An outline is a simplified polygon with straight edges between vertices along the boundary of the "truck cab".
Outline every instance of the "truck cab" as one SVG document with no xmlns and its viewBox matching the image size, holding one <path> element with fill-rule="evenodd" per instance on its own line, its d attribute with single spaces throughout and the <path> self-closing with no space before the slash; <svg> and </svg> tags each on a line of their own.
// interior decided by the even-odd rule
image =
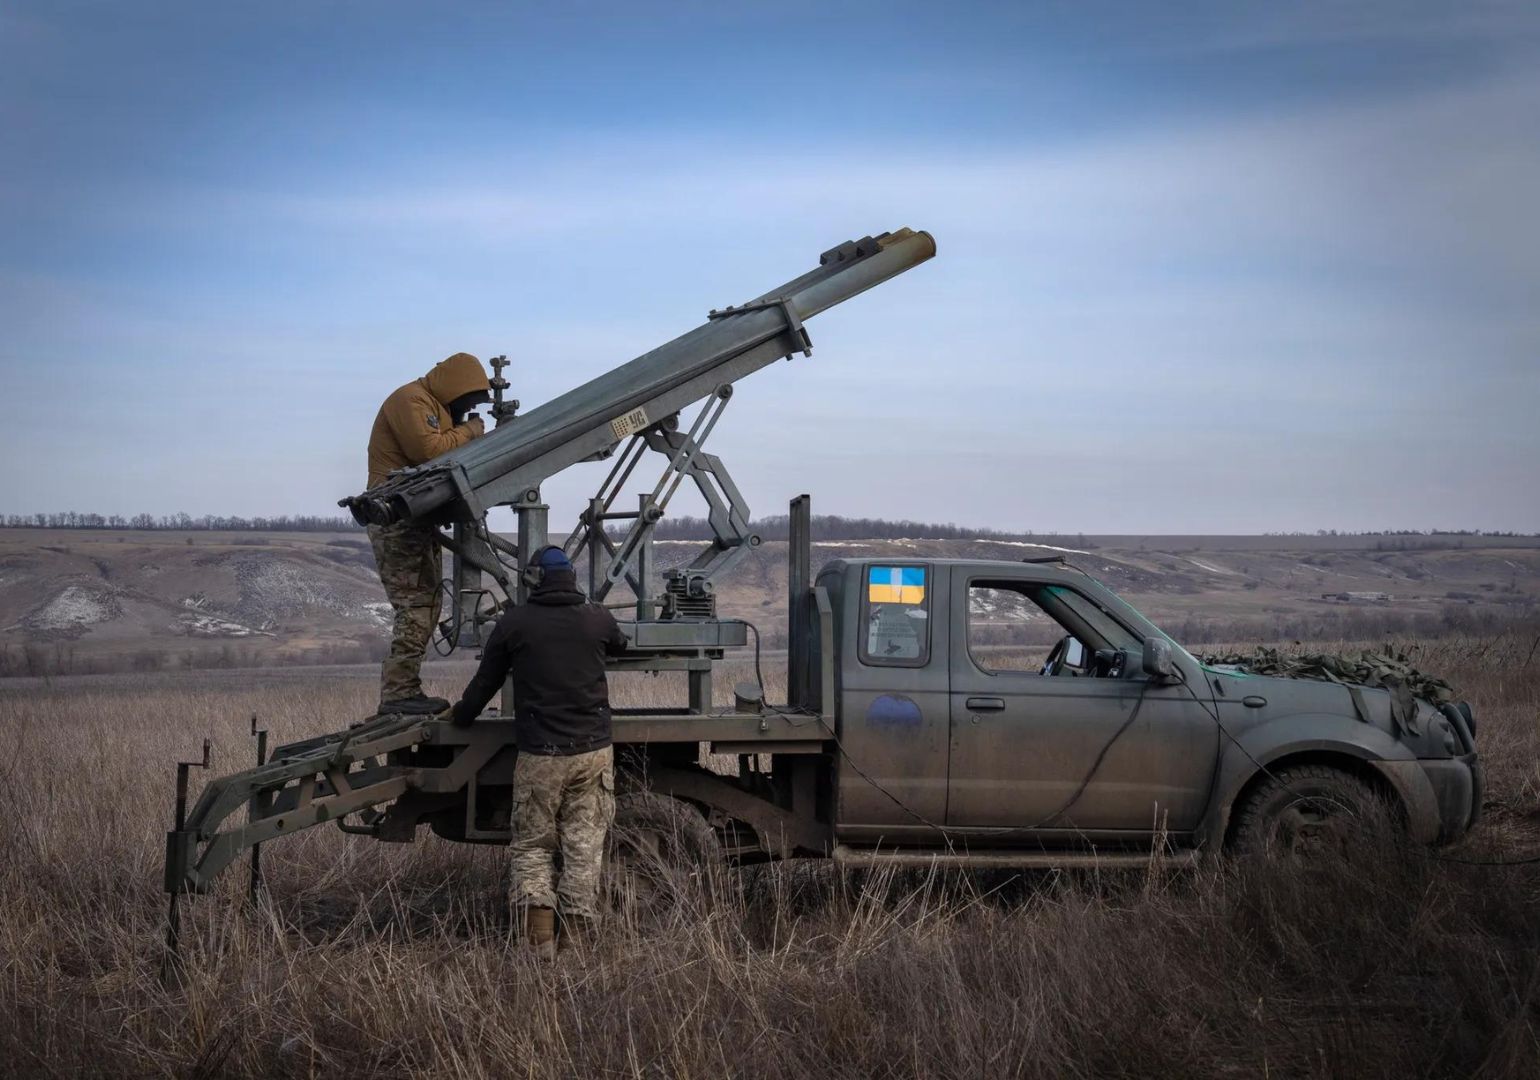
<svg viewBox="0 0 1540 1080">
<path fill-rule="evenodd" d="M 1212 716 L 1211 694 L 1199 663 L 1179 647 L 1170 647 L 1172 676 L 1152 676 L 1141 667 L 1145 639 L 1165 635 L 1090 577 L 1059 565 L 986 561 L 918 562 L 854 560 L 830 563 L 817 576 L 836 612 L 839 764 L 836 835 L 844 844 L 943 844 L 965 838 L 970 847 L 1030 843 L 1051 846 L 1145 843 L 1158 831 L 1181 843 L 1195 835 L 1214 787 L 1221 735 Z"/>
<path fill-rule="evenodd" d="M 1252 843 L 1281 832 L 1294 841 L 1331 815 L 1321 809 L 1360 794 L 1387 802 L 1413 835 L 1430 842 L 1460 836 L 1479 812 L 1480 776 L 1468 712 L 1420 701 L 1409 724 L 1395 724 L 1385 690 L 1251 675 L 1206 667 L 1107 587 L 1082 571 L 1057 562 L 842 560 L 825 565 L 815 580 L 834 613 L 837 738 L 832 822 L 835 841 L 845 852 L 895 847 L 1091 851 L 1217 849 L 1236 839 L 1237 811 L 1245 811 Z M 1279 804 L 1265 813 L 1253 805 L 1269 797 Z"/>
</svg>

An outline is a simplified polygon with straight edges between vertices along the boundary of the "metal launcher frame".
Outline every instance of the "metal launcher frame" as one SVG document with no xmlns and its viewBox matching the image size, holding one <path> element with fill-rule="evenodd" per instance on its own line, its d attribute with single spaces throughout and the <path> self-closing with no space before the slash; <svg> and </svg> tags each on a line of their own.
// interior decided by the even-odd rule
<svg viewBox="0 0 1540 1080">
<path fill-rule="evenodd" d="M 614 738 L 623 775 L 707 809 L 713 823 L 742 840 L 728 854 L 742 859 L 829 850 L 825 742 L 834 732 L 833 614 L 827 597 L 811 583 L 810 504 L 805 495 L 791 504 L 788 704 L 773 708 L 751 695 L 727 709 L 712 708 L 712 668 L 727 648 L 747 644 L 747 623 L 716 618 L 713 584 L 760 541 L 749 529 L 748 508 L 719 459 L 702 448 L 732 397 L 734 382 L 784 357 L 812 352 L 803 321 L 934 256 L 936 244 L 928 233 L 905 229 L 839 245 L 822 255 L 818 267 L 746 304 L 713 311 L 698 328 L 522 415 L 504 394 L 506 357 L 493 357 L 493 431 L 423 465 L 400 470 L 372 489 L 341 501 L 361 524 L 385 526 L 410 521 L 431 524 L 452 558 L 451 641 L 474 646 L 497 611 L 483 608 L 488 574 L 512 604 L 527 599 L 522 570 L 548 541 L 548 508 L 541 500 L 540 483 L 576 463 L 619 457 L 562 547 L 571 556 L 587 556 L 590 598 L 603 603 L 624 582 L 635 596 L 629 655 L 613 663 L 617 670 L 686 671 L 690 700 L 674 708 L 614 710 Z M 429 717 L 379 716 L 341 732 L 279 747 L 250 770 L 211 780 L 168 836 L 165 884 L 171 895 L 205 891 L 222 868 L 265 841 L 332 820 L 345 832 L 409 842 L 424 823 L 446 839 L 506 843 L 515 745 L 509 689 L 500 709 L 463 730 Z M 713 539 L 694 561 L 667 573 L 662 592 L 654 592 L 653 532 L 686 477 L 706 500 Z M 632 511 L 615 503 L 648 450 L 665 458 L 663 473 Z M 715 753 L 739 755 L 739 776 L 719 776 L 698 762 L 703 744 Z M 516 541 L 488 529 L 487 510 L 509 506 L 518 520 Z M 679 414 L 696 402 L 704 403 L 686 431 L 680 429 Z M 630 523 L 618 540 L 605 529 L 610 522 Z M 245 824 L 225 822 L 245 806 Z"/>
<path fill-rule="evenodd" d="M 541 500 L 541 482 L 576 463 L 619 457 L 562 546 L 572 558 L 587 556 L 590 599 L 635 609 L 635 621 L 624 625 L 634 651 L 625 666 L 662 670 L 684 667 L 692 673 L 692 706 L 709 706 L 709 662 L 727 648 L 748 643 L 744 625 L 715 618 L 714 583 L 760 541 L 748 530 L 749 508 L 718 457 L 702 449 L 732 397 L 734 382 L 782 358 L 811 355 L 812 343 L 803 321 L 934 256 L 935 243 L 928 233 L 902 229 L 837 246 L 821 255 L 818 267 L 742 305 L 711 311 L 703 325 L 522 415 L 503 401 L 505 357 L 496 358 L 494 430 L 421 466 L 400 470 L 369 491 L 341 501 L 361 524 L 387 525 L 412 520 L 452 527 L 438 537 L 451 554 L 451 605 L 445 625 L 453 645 L 478 646 L 499 605 L 486 605 L 485 574 L 492 577 L 508 602 L 523 603 L 527 589 L 520 573 L 536 550 L 550 542 L 548 506 Z M 692 564 L 666 573 L 661 592 L 654 592 L 653 531 L 686 476 L 705 498 L 713 539 Z M 667 459 L 662 475 L 633 509 L 615 503 L 647 449 Z M 513 543 L 488 529 L 487 510 L 510 506 L 518 522 Z M 687 430 L 681 430 L 680 413 L 696 402 L 704 403 Z M 634 604 L 606 600 L 622 582 L 634 596 Z M 617 542 L 606 526 L 623 520 L 630 528 Z"/>
</svg>

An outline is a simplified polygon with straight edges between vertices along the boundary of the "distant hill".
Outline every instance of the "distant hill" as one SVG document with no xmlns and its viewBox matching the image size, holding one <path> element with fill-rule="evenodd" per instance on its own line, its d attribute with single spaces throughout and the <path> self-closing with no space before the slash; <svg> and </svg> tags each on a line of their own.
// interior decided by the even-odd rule
<svg viewBox="0 0 1540 1080">
<path fill-rule="evenodd" d="M 390 618 L 367 541 L 360 533 L 7 528 L 0 531 L 0 674 L 280 663 L 344 663 L 379 659 L 386 645 Z M 1191 642 L 1424 634 L 1535 614 L 1540 600 L 1540 539 L 1528 537 L 1394 535 L 1314 536 L 1083 536 L 1035 539 L 890 537 L 815 540 L 815 564 L 841 557 L 1016 559 L 1060 554 L 1130 599 L 1180 640 Z M 786 579 L 784 540 L 768 540 L 746 558 L 718 595 L 721 614 L 755 621 L 771 648 L 783 639 Z M 673 537 L 657 542 L 660 569 L 690 561 L 700 542 Z"/>
</svg>

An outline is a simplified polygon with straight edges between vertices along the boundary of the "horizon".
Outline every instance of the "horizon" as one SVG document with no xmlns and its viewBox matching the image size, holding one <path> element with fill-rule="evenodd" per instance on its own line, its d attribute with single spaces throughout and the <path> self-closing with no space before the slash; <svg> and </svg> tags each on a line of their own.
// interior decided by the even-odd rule
<svg viewBox="0 0 1540 1080">
<path fill-rule="evenodd" d="M 238 515 L 191 515 L 180 512 L 166 515 L 102 515 L 74 510 L 27 514 L 0 514 L 0 529 L 26 529 L 94 531 L 197 532 L 294 531 L 305 532 L 364 531 L 349 515 L 278 515 L 245 517 Z M 1352 530 L 1327 527 L 1259 532 L 1100 532 L 1080 529 L 1060 530 L 1029 529 L 1006 531 L 983 525 L 935 520 L 930 521 L 817 513 L 811 515 L 814 531 L 821 525 L 866 524 L 889 527 L 908 526 L 929 530 L 954 530 L 968 535 L 955 537 L 914 537 L 920 539 L 1079 537 L 1090 539 L 1122 538 L 1253 537 L 1348 537 L 1457 536 L 1529 538 L 1540 537 L 1540 532 L 1473 528 L 1376 528 Z M 707 519 L 690 515 L 662 518 L 658 532 L 659 539 L 669 539 L 669 533 L 697 528 L 704 533 L 710 529 Z M 758 515 L 748 522 L 750 528 L 786 522 L 787 514 Z M 100 518 L 92 522 L 38 522 L 30 518 Z M 146 516 L 155 518 L 151 524 L 135 523 Z M 859 539 L 889 539 L 863 536 Z"/>
<path fill-rule="evenodd" d="M 1489 531 L 1540 532 L 1540 377 L 1540 222 L 1531 205 L 1540 184 L 1540 12 L 1524 4 L 1195 4 L 1178 13 L 1127 2 L 1029 10 L 1007 4 L 644 8 L 600 2 L 569 10 L 343 3 L 318 20 L 304 3 L 225 11 L 180 1 L 117 7 L 21 3 L 0 14 L 0 110 L 14 149 L 0 167 L 0 377 L 11 415 L 0 444 L 13 466 L 0 515 L 68 502 L 126 515 L 198 506 L 220 515 L 335 514 L 335 500 L 363 489 L 364 445 L 379 401 L 453 351 L 510 355 L 512 392 L 529 409 L 805 269 L 837 242 L 906 225 L 936 234 L 936 260 L 809 323 L 814 354 L 744 380 L 712 442 L 753 508 L 778 507 L 802 490 L 842 516 L 983 521 L 998 531 L 1116 535 L 1264 535 L 1437 517 Z M 545 484 L 554 522 L 573 521 L 605 469 L 583 465 Z"/>
</svg>

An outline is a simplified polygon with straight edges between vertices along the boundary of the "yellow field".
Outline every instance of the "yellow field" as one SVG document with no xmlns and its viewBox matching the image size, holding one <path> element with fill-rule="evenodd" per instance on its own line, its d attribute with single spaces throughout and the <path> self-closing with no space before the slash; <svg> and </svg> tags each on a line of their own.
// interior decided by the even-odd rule
<svg viewBox="0 0 1540 1080">
<path fill-rule="evenodd" d="M 159 981 L 165 900 L 160 883 L 163 834 L 169 826 L 174 762 L 210 739 L 217 773 L 249 765 L 248 718 L 256 712 L 277 742 L 339 728 L 371 711 L 376 685 L 366 672 L 281 678 L 241 672 L 0 684 L 0 1056 L 8 1075 L 293 1076 L 1106 1076 L 1534 1076 L 1540 1057 L 1540 866 L 1472 866 L 1372 842 L 1348 861 L 1296 866 L 1220 865 L 1178 876 L 879 874 L 842 877 L 822 862 L 736 871 L 715 898 L 684 879 L 667 914 L 611 925 L 599 956 L 539 970 L 510 935 L 500 850 L 455 846 L 429 837 L 394 847 L 319 829 L 264 849 L 268 897 L 256 912 L 244 908 L 245 868 L 229 872 L 215 895 L 184 900 L 185 966 L 182 981 Z M 1422 658 L 1475 701 L 1491 788 L 1486 824 L 1455 856 L 1478 861 L 1540 852 L 1540 662 L 1529 634 L 1439 640 Z M 616 687 L 622 704 L 666 694 L 668 686 L 645 680 Z M 463 673 L 441 668 L 436 692 L 453 694 Z"/>
</svg>

